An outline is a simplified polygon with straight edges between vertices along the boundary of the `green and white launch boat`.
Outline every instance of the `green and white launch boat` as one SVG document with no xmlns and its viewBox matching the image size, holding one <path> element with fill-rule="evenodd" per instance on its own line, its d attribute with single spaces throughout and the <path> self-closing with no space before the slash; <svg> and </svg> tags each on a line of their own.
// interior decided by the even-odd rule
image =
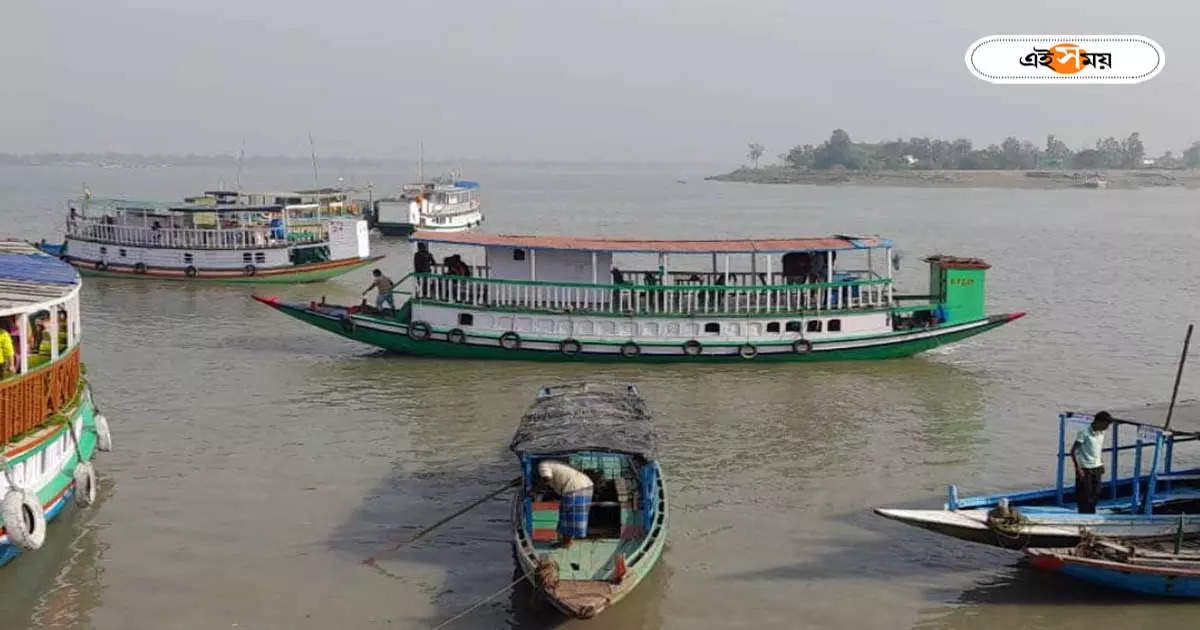
<svg viewBox="0 0 1200 630">
<path fill-rule="evenodd" d="M 930 285 L 921 295 L 901 295 L 893 289 L 893 242 L 879 237 L 844 236 L 696 241 L 416 232 L 411 240 L 431 248 L 475 248 L 483 264 L 467 265 L 460 258 L 402 278 L 396 291 L 411 297 L 396 311 L 380 312 L 366 305 L 340 306 L 322 302 L 290 303 L 269 296 L 255 298 L 295 318 L 346 337 L 393 351 L 425 356 L 483 359 L 638 361 L 801 361 L 843 359 L 878 359 L 908 356 L 985 332 L 1021 317 L 1024 313 L 986 314 L 985 281 L 989 265 L 978 259 L 938 255 L 928 257 Z"/>
<path fill-rule="evenodd" d="M 112 445 L 106 418 L 96 410 L 80 359 L 80 277 L 73 267 L 22 242 L 0 240 L 0 567 L 15 558 L 21 552 L 39 549 L 46 540 L 46 522 L 56 517 L 72 499 L 82 508 L 92 504 L 96 495 L 96 475 L 90 460 L 97 449 L 107 451 Z"/>
</svg>

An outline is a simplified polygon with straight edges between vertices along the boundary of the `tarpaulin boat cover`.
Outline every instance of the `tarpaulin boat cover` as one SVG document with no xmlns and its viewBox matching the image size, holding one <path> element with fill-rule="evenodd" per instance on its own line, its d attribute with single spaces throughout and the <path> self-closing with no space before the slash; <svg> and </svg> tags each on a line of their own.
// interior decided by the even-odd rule
<svg viewBox="0 0 1200 630">
<path fill-rule="evenodd" d="M 657 436 L 644 401 L 632 385 L 579 383 L 545 388 L 539 392 L 538 398 L 524 415 L 509 447 L 517 455 L 548 455 L 590 450 L 621 452 L 641 456 L 649 461 L 657 458 Z"/>
</svg>

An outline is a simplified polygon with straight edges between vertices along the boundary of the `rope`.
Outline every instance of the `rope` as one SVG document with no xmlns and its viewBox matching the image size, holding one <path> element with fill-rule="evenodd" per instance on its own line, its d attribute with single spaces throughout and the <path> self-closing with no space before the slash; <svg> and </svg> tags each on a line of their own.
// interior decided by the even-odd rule
<svg viewBox="0 0 1200 630">
<path fill-rule="evenodd" d="M 433 630 L 440 630 L 470 613 L 489 601 L 509 590 L 528 578 L 528 576 L 522 575 L 521 577 L 497 591 L 480 600 L 461 612 L 433 627 Z"/>
</svg>

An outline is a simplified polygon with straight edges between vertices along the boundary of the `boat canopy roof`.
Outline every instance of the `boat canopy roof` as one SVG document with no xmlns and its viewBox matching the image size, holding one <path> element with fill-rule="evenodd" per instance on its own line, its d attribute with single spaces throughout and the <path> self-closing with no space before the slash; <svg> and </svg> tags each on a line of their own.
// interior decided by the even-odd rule
<svg viewBox="0 0 1200 630">
<path fill-rule="evenodd" d="M 1166 429 L 1166 421 L 1169 403 L 1155 403 L 1132 408 L 1108 410 L 1115 420 Z M 1171 423 L 1169 430 L 1178 433 L 1200 434 L 1200 400 L 1190 399 L 1177 402 L 1171 416 Z"/>
<path fill-rule="evenodd" d="M 27 311 L 41 304 L 65 297 L 77 289 L 80 283 L 78 272 L 70 265 L 40 251 L 26 242 L 0 239 L 0 316 Z"/>
<path fill-rule="evenodd" d="M 540 389 L 537 399 L 523 417 L 509 447 L 517 455 L 553 455 L 579 451 L 611 451 L 637 455 L 649 460 L 655 459 L 657 452 L 657 436 L 647 407 L 634 386 L 590 383 L 574 383 Z"/>
<path fill-rule="evenodd" d="M 858 236 L 838 235 L 810 238 L 735 239 L 723 240 L 672 240 L 632 239 L 608 237 L 579 237 L 466 233 L 443 233 L 432 231 L 417 231 L 409 239 L 416 242 L 440 243 L 489 247 L 505 247 L 531 249 L 635 253 L 668 253 L 691 254 L 726 253 L 785 253 L 794 252 L 889 248 L 894 245 L 891 240 L 873 236 Z"/>
<path fill-rule="evenodd" d="M 94 199 L 89 202 L 97 210 L 116 210 L 122 212 L 147 213 L 229 213 L 280 212 L 284 210 L 284 206 L 276 204 L 267 204 L 251 205 L 247 204 L 189 203 L 170 203 L 117 199 Z"/>
</svg>

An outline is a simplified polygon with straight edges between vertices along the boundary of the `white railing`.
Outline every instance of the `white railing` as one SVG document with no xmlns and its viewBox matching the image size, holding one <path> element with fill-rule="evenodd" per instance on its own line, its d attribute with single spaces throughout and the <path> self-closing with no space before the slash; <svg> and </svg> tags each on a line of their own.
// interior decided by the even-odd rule
<svg viewBox="0 0 1200 630">
<path fill-rule="evenodd" d="M 514 281 L 414 273 L 415 297 L 427 301 L 525 310 L 612 313 L 647 315 L 755 314 L 852 309 L 873 309 L 890 307 L 890 280 L 869 280 L 845 282 L 784 285 L 728 286 L 700 285 L 600 285 Z"/>
<path fill-rule="evenodd" d="M 162 248 L 219 249 L 244 249 L 282 247 L 294 244 L 315 243 L 327 240 L 327 224 L 307 226 L 300 230 L 285 231 L 281 229 L 264 226 L 214 229 L 188 228 L 159 228 L 113 224 L 85 221 L 68 221 L 67 235 L 74 238 L 108 244 Z"/>
</svg>

